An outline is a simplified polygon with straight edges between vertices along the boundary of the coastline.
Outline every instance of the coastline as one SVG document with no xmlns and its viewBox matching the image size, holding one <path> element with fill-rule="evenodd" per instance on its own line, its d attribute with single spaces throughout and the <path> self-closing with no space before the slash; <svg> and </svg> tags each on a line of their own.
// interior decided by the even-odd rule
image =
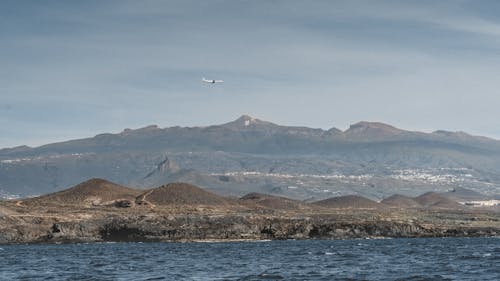
<svg viewBox="0 0 500 281">
<path fill-rule="evenodd" d="M 117 185 L 101 179 L 92 179 L 69 189 L 37 197 L 18 200 L 0 201 L 0 244 L 33 243 L 139 242 L 242 241 L 328 239 L 445 237 L 476 237 L 495 236 L 500 234 L 500 210 L 496 208 L 473 208 L 461 205 L 435 193 L 426 193 L 416 199 L 430 206 L 409 207 L 391 206 L 357 196 L 336 197 L 316 202 L 308 203 L 271 195 L 252 193 L 237 199 L 217 195 L 195 186 L 183 183 L 174 183 L 147 190 L 137 190 Z M 407 202 L 407 198 L 398 202 Z"/>
<path fill-rule="evenodd" d="M 301 214 L 289 212 L 278 212 L 264 215 L 252 212 L 244 213 L 211 213 L 206 211 L 195 213 L 172 213 L 172 209 L 156 209 L 142 208 L 131 211 L 101 208 L 91 212 L 87 209 L 60 207 L 56 214 L 54 209 L 48 210 L 52 216 L 41 214 L 37 215 L 32 212 L 21 214 L 0 215 L 0 244 L 73 243 L 116 242 L 235 242 L 281 240 L 310 240 L 413 238 L 440 237 L 487 237 L 500 235 L 500 214 L 496 212 L 469 212 L 449 210 L 383 210 L 332 210 L 328 213 L 313 213 Z"/>
</svg>

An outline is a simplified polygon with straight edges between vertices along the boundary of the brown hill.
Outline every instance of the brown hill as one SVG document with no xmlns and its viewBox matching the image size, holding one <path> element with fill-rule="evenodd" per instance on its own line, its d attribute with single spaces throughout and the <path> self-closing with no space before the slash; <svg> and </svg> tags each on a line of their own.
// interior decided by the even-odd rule
<svg viewBox="0 0 500 281">
<path fill-rule="evenodd" d="M 493 199 L 488 196 L 478 192 L 463 188 L 457 187 L 452 190 L 441 194 L 443 195 L 449 199 L 459 202 L 460 201 L 476 201 Z"/>
<path fill-rule="evenodd" d="M 381 201 L 381 203 L 392 207 L 405 208 L 415 208 L 422 207 L 422 205 L 413 198 L 406 196 L 398 194 L 395 194 Z"/>
<path fill-rule="evenodd" d="M 439 194 L 435 192 L 427 192 L 415 198 L 415 202 L 416 201 L 424 207 L 431 208 L 437 208 L 452 209 L 463 208 L 463 205 L 462 205 L 457 202 L 452 200 L 441 194 Z"/>
<path fill-rule="evenodd" d="M 230 200 L 193 185 L 185 183 L 169 183 L 169 184 L 161 186 L 157 188 L 151 189 L 137 196 L 136 203 L 140 204 L 165 205 L 207 205 L 211 206 L 222 205 L 229 205 Z"/>
<path fill-rule="evenodd" d="M 250 193 L 238 199 L 240 203 L 247 206 L 267 209 L 278 210 L 310 209 L 308 205 L 299 201 L 283 197 L 270 195 L 266 194 L 256 193 Z"/>
<path fill-rule="evenodd" d="M 324 207 L 331 208 L 342 208 L 363 209 L 371 209 L 380 208 L 384 207 L 384 205 L 369 199 L 356 195 L 346 195 L 348 196 L 343 196 L 330 198 L 312 203 L 312 204 Z"/>
<path fill-rule="evenodd" d="M 95 178 L 79 184 L 71 188 L 62 191 L 24 200 L 23 203 L 48 203 L 71 204 L 90 204 L 97 205 L 109 203 L 118 200 L 130 200 L 130 203 L 134 201 L 135 197 L 141 193 L 141 191 L 122 186 L 102 179 Z"/>
</svg>

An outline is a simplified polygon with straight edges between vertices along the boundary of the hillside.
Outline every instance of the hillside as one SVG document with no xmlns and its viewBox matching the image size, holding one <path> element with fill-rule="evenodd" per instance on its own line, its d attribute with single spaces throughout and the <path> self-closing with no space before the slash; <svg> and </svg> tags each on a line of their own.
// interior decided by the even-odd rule
<svg viewBox="0 0 500 281">
<path fill-rule="evenodd" d="M 0 206 L 0 217 L 8 216 L 14 214 L 16 213 L 7 208 L 3 206 Z"/>
<path fill-rule="evenodd" d="M 231 204 L 230 200 L 193 185 L 184 183 L 171 183 L 166 185 L 146 191 L 137 196 L 136 203 L 142 205 L 153 205 L 157 206 L 176 205 L 188 205 L 192 206 L 196 205 L 219 206 L 223 206 Z"/>
<path fill-rule="evenodd" d="M 428 192 L 426 193 L 421 195 L 415 198 L 415 202 L 416 201 L 424 207 L 429 208 L 437 208 L 454 209 L 458 209 L 463 208 L 463 206 L 455 201 L 452 200 L 441 194 L 440 194 L 433 192 Z"/>
<path fill-rule="evenodd" d="M 413 198 L 407 196 L 396 194 L 382 200 L 381 203 L 392 207 L 405 208 L 415 208 L 422 207 L 422 205 L 417 201 Z"/>
<path fill-rule="evenodd" d="M 277 210 L 288 210 L 311 209 L 308 205 L 302 202 L 283 197 L 259 193 L 249 193 L 239 199 L 239 203 L 254 208 L 266 209 Z"/>
<path fill-rule="evenodd" d="M 442 194 L 443 195 L 448 198 L 454 201 L 466 201 L 483 200 L 487 200 L 489 196 L 485 196 L 484 194 L 464 188 L 457 187 L 447 192 Z"/>
<path fill-rule="evenodd" d="M 323 207 L 330 208 L 345 209 L 343 208 L 354 209 L 374 209 L 383 208 L 384 205 L 369 199 L 360 196 L 352 195 L 343 196 L 335 197 L 315 202 L 313 204 Z"/>
<path fill-rule="evenodd" d="M 58 192 L 24 200 L 23 201 L 24 204 L 38 204 L 36 205 L 44 204 L 74 204 L 78 205 L 85 204 L 92 204 L 96 205 L 110 203 L 116 200 L 128 200 L 133 201 L 135 197 L 141 193 L 141 191 L 122 186 L 102 179 L 92 179 L 81 183 L 71 188 Z"/>
</svg>

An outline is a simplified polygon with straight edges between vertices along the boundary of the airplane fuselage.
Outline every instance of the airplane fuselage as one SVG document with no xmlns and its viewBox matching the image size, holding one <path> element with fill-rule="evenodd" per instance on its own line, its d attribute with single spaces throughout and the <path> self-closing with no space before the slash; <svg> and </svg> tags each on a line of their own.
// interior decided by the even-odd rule
<svg viewBox="0 0 500 281">
<path fill-rule="evenodd" d="M 217 83 L 222 83 L 225 81 L 221 80 L 211 80 L 203 78 L 202 77 L 202 82 L 214 84 Z"/>
</svg>

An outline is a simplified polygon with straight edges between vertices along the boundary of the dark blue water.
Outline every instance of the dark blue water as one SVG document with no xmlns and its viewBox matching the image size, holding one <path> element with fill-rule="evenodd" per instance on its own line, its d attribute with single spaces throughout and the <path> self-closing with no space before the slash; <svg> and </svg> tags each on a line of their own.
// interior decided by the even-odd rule
<svg viewBox="0 0 500 281">
<path fill-rule="evenodd" d="M 282 241 L 260 242 L 208 243 L 111 243 L 56 245 L 22 245 L 0 246 L 0 280 L 7 280 L 500 280 L 500 238 L 437 238 L 431 239 L 346 240 L 328 241 Z"/>
</svg>

